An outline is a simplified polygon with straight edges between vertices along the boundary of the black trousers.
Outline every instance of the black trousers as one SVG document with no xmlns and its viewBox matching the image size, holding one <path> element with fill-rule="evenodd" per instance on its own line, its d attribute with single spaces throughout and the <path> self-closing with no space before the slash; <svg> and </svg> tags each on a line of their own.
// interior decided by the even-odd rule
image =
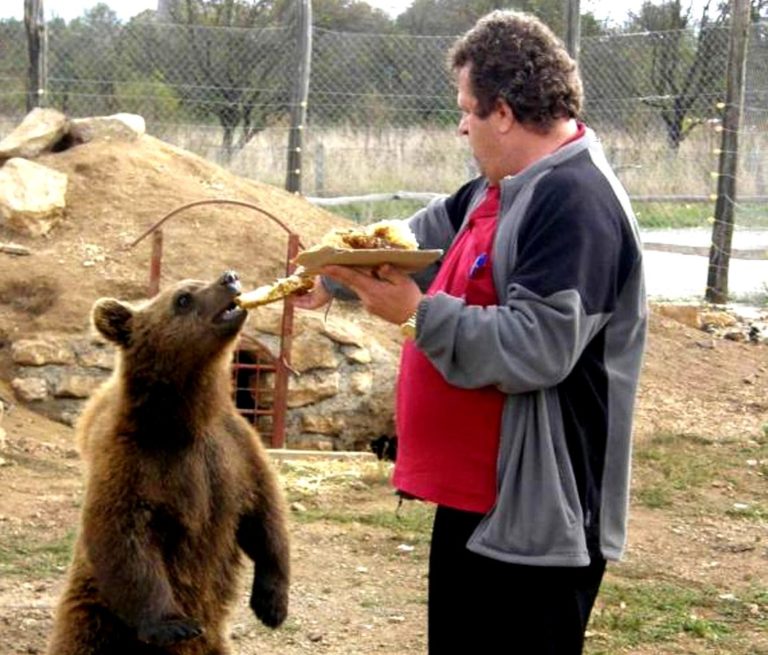
<svg viewBox="0 0 768 655">
<path fill-rule="evenodd" d="M 478 655 L 493 654 L 516 655 L 581 655 L 586 627 L 605 570 L 605 559 L 595 557 L 588 567 L 538 567 L 505 563 L 473 553 L 466 548 L 466 542 L 482 518 L 481 514 L 460 511 L 440 506 L 436 509 L 429 562 L 428 631 L 429 655 Z"/>
</svg>

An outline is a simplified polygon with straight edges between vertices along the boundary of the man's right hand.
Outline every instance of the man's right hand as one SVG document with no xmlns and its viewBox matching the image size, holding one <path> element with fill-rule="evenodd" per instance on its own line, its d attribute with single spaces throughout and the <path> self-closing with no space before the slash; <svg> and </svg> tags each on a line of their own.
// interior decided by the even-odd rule
<svg viewBox="0 0 768 655">
<path fill-rule="evenodd" d="M 323 307 L 331 301 L 332 297 L 321 280 L 321 276 L 316 276 L 313 288 L 306 293 L 292 297 L 292 302 L 295 307 L 311 310 Z"/>
</svg>

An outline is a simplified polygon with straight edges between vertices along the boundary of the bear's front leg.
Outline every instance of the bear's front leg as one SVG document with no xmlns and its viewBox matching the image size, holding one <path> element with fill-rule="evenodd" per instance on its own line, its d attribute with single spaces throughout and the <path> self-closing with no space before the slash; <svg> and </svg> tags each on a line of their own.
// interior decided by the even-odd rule
<svg viewBox="0 0 768 655">
<path fill-rule="evenodd" d="M 266 625 L 273 628 L 280 626 L 287 617 L 289 589 L 289 543 L 281 508 L 270 508 L 268 504 L 264 511 L 255 511 L 241 517 L 238 530 L 238 542 L 243 551 L 254 561 L 255 569 L 250 600 L 250 606 L 258 618 Z"/>
</svg>

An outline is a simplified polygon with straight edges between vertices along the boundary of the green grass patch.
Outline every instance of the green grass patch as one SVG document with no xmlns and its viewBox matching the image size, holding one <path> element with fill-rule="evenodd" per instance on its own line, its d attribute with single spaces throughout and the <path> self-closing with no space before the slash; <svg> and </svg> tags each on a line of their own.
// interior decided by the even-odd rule
<svg viewBox="0 0 768 655">
<path fill-rule="evenodd" d="M 60 573 L 68 564 L 72 555 L 75 540 L 76 530 L 70 530 L 65 535 L 50 538 L 28 533 L 24 534 L 5 535 L 0 538 L 0 575 L 41 577 Z"/>
<path fill-rule="evenodd" d="M 360 224 L 367 224 L 384 219 L 407 218 L 411 216 L 426 205 L 424 201 L 404 200 L 393 200 L 391 201 L 369 202 L 361 202 L 329 207 L 325 208 L 337 215 L 343 216 Z"/>
<path fill-rule="evenodd" d="M 732 518 L 751 521 L 763 521 L 768 520 L 768 507 L 760 503 L 744 503 L 726 510 L 726 515 Z"/>
<path fill-rule="evenodd" d="M 711 204 L 705 203 L 679 203 L 657 202 L 636 202 L 631 202 L 639 224 L 642 228 L 687 228 L 712 226 L 708 220 L 714 213 L 714 200 Z"/>
<path fill-rule="evenodd" d="M 701 643 L 701 647 L 691 652 L 710 652 L 717 644 L 717 652 L 738 653 L 753 653 L 741 637 L 746 633 L 761 632 L 768 628 L 768 620 L 763 612 L 754 612 L 754 607 L 764 607 L 768 594 L 765 589 L 745 588 L 734 594 L 723 594 L 713 587 L 696 588 L 686 587 L 674 583 L 649 580 L 640 581 L 608 580 L 603 584 L 589 627 L 596 637 L 589 641 L 585 653 L 589 655 L 613 654 L 627 648 L 654 645 L 659 652 L 665 652 L 664 643 L 677 643 L 682 635 Z"/>
<path fill-rule="evenodd" d="M 643 505 L 650 508 L 662 508 L 671 506 L 677 498 L 695 499 L 699 490 L 709 487 L 715 479 L 722 476 L 722 466 L 712 466 L 713 458 L 720 462 L 722 453 L 715 454 L 713 442 L 695 435 L 677 435 L 663 434 L 656 436 L 648 442 L 638 446 L 635 451 L 634 458 L 639 480 L 634 493 L 637 500 Z"/>
<path fill-rule="evenodd" d="M 615 653 L 624 648 L 675 642 L 682 635 L 704 642 L 717 643 L 721 647 L 727 645 L 729 638 L 738 639 L 736 624 L 750 623 L 759 628 L 762 620 L 749 609 L 758 599 L 759 593 L 747 591 L 744 598 L 725 598 L 714 588 L 703 589 L 684 587 L 673 583 L 648 580 L 628 584 L 624 581 L 606 581 L 602 588 L 588 629 L 597 635 L 593 643 L 589 643 L 585 653 L 592 655 Z M 665 652 L 661 646 L 659 652 Z"/>
<path fill-rule="evenodd" d="M 311 509 L 294 515 L 297 520 L 303 522 L 323 521 L 344 524 L 356 524 L 374 527 L 390 532 L 392 537 L 413 543 L 428 543 L 430 539 L 434 509 L 430 504 L 410 502 L 403 505 L 399 511 L 389 510 L 368 511 L 364 510 L 357 511 L 353 509 L 346 510 L 336 509 L 331 510 Z"/>
<path fill-rule="evenodd" d="M 711 228 L 715 209 L 715 200 L 709 202 L 683 203 L 634 201 L 632 205 L 641 228 Z M 768 227 L 768 204 L 744 204 L 740 203 L 736 209 L 734 223 L 741 227 Z"/>
</svg>

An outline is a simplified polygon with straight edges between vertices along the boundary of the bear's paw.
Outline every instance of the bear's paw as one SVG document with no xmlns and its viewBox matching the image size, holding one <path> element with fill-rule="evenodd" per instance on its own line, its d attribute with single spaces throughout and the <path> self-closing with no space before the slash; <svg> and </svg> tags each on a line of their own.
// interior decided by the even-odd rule
<svg viewBox="0 0 768 655">
<path fill-rule="evenodd" d="M 288 589 L 287 584 L 281 584 L 277 583 L 269 584 L 260 583 L 256 581 L 253 586 L 250 602 L 250 606 L 257 618 L 266 626 L 272 628 L 277 628 L 285 621 L 288 611 Z"/>
<path fill-rule="evenodd" d="M 147 644 L 164 647 L 184 641 L 190 640 L 200 636 L 203 632 L 203 628 L 191 619 L 182 617 L 153 622 L 145 622 L 139 627 L 138 634 L 139 640 Z"/>
</svg>

